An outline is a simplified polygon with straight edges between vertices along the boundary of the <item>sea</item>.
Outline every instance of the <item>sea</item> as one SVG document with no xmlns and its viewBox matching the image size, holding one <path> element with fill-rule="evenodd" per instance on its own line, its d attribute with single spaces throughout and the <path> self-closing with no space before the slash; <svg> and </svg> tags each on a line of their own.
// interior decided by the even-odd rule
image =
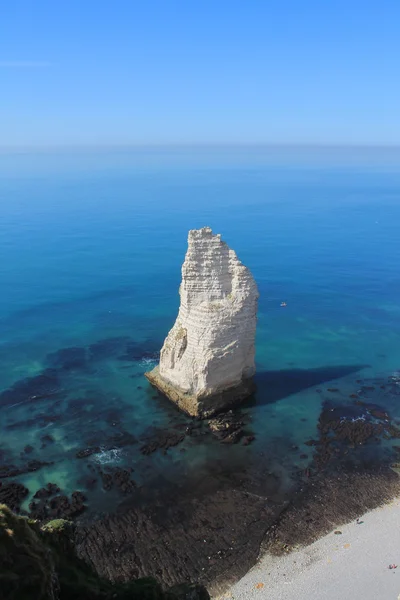
<svg viewBox="0 0 400 600">
<path fill-rule="evenodd" d="M 285 503 L 305 472 L 307 479 L 318 471 L 313 453 L 321 428 L 321 412 L 331 410 L 341 420 L 378 424 L 400 421 L 400 245 L 400 148 L 212 147 L 152 147 L 1 152 L 0 161 L 0 486 L 18 481 L 30 491 L 21 502 L 20 512 L 28 513 L 35 494 L 51 481 L 68 497 L 76 490 L 84 493 L 86 509 L 78 518 L 86 522 L 129 510 L 144 489 L 148 497 L 170 487 L 188 492 L 193 500 L 207 482 L 217 490 L 220 482 L 250 475 L 258 491 L 269 482 L 268 499 Z M 244 437 L 235 444 L 224 443 L 210 432 L 206 423 L 195 424 L 155 391 L 143 375 L 155 365 L 164 339 L 175 320 L 179 304 L 178 290 L 189 230 L 209 226 L 231 246 L 256 279 L 260 291 L 256 345 L 257 393 L 237 412 L 244 423 Z M 395 439 L 386 433 L 379 441 L 347 439 L 346 462 L 356 469 L 396 461 Z M 131 485 L 119 486 L 114 474 L 129 471 Z"/>
</svg>

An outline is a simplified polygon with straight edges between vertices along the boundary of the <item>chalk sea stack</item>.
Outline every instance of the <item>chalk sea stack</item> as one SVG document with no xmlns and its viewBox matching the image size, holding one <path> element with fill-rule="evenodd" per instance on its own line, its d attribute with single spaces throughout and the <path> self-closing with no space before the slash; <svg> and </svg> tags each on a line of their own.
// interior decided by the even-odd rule
<svg viewBox="0 0 400 600">
<path fill-rule="evenodd" d="M 189 231 L 188 248 L 182 268 L 182 282 L 180 288 L 180 306 L 178 316 L 162 347 L 159 365 L 145 375 L 149 381 L 181 409 L 190 415 L 205 418 L 240 402 L 250 395 L 254 390 L 253 376 L 255 372 L 255 341 L 258 289 L 251 272 L 238 259 L 235 252 L 207 227 Z"/>
</svg>

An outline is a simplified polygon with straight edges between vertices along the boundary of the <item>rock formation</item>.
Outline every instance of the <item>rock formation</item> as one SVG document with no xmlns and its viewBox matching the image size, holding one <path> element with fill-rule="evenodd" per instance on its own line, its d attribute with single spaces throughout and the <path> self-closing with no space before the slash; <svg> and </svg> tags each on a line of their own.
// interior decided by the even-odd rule
<svg viewBox="0 0 400 600">
<path fill-rule="evenodd" d="M 60 519 L 51 521 L 46 524 L 15 515 L 7 506 L 0 504 L 0 597 L 9 600 L 128 600 L 211 600 L 204 586 L 187 583 L 175 586 L 164 591 L 161 585 L 151 577 L 145 577 L 125 582 L 112 582 L 98 575 L 91 564 L 86 563 L 78 557 L 76 545 L 79 534 L 76 527 L 70 522 Z M 97 539 L 100 549 L 102 540 Z"/>
<path fill-rule="evenodd" d="M 187 252 L 182 268 L 182 282 L 180 288 L 180 306 L 178 316 L 163 345 L 158 366 L 146 375 L 150 382 L 183 410 L 192 416 L 207 417 L 240 401 L 252 393 L 254 386 L 252 378 L 255 372 L 255 339 L 258 290 L 252 275 L 218 234 L 214 235 L 208 226 L 202 229 L 189 231 Z"/>
</svg>

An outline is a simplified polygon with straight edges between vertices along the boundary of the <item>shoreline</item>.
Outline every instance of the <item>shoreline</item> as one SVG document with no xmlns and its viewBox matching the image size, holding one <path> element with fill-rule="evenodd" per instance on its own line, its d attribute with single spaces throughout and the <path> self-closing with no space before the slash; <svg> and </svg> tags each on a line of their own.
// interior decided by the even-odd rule
<svg viewBox="0 0 400 600">
<path fill-rule="evenodd" d="M 47 357 L 46 369 L 31 377 L 22 379 L 0 394 L 4 406 L 16 407 L 3 424 L 9 443 L 4 444 L 1 496 L 12 499 L 17 510 L 23 499 L 22 509 L 41 519 L 76 517 L 77 529 L 75 539 L 78 554 L 103 577 L 121 582 L 152 574 L 167 587 L 185 581 L 199 581 L 213 593 L 222 593 L 247 574 L 264 552 L 281 556 L 294 545 L 306 545 L 329 532 L 333 525 L 352 520 L 400 494 L 400 479 L 391 467 L 398 466 L 400 427 L 397 409 L 400 392 L 398 372 L 369 376 L 347 367 L 284 371 L 290 375 L 291 387 L 281 388 L 283 372 L 259 374 L 258 396 L 234 413 L 242 432 L 241 438 L 221 437 L 209 422 L 189 419 L 171 403 L 143 382 L 143 356 L 152 356 L 151 348 L 128 337 L 102 339 L 87 346 L 62 348 Z M 110 389 L 132 390 L 138 399 L 130 408 L 116 395 L 92 386 L 94 369 L 112 368 L 115 380 Z M 82 380 L 83 392 L 78 394 L 74 386 Z M 28 395 L 30 403 L 17 403 Z"/>
<path fill-rule="evenodd" d="M 318 600 L 322 597 L 326 600 L 352 600 L 359 597 L 368 600 L 400 598 L 400 496 L 398 493 L 394 498 L 342 525 L 333 526 L 331 531 L 314 542 L 300 547 L 280 556 L 265 551 L 251 570 L 243 577 L 223 592 L 211 595 L 214 600 L 250 600 L 254 599 L 277 600 Z M 397 565 L 390 570 L 389 565 Z"/>
</svg>

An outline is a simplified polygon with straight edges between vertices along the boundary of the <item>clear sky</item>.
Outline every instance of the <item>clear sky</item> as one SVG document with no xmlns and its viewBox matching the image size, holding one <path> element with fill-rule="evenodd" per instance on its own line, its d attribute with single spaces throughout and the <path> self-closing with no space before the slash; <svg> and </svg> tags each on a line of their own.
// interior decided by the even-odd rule
<svg viewBox="0 0 400 600">
<path fill-rule="evenodd" d="M 42 145 L 176 143 L 303 143 L 400 144 L 400 0 L 2 0 L 0 11 L 0 145 Z"/>
</svg>

